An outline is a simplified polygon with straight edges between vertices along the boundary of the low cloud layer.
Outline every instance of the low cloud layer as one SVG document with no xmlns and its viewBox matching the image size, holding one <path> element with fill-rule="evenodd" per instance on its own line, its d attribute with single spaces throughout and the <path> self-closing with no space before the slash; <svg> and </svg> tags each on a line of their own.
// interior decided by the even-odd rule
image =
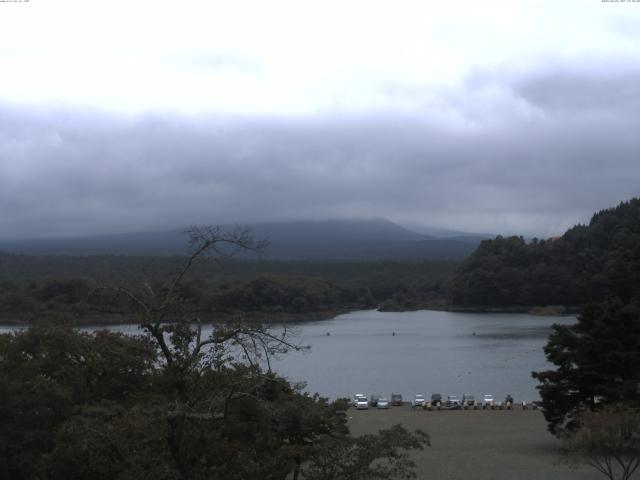
<svg viewBox="0 0 640 480">
<path fill-rule="evenodd" d="M 0 104 L 0 236 L 4 238 L 119 232 L 181 226 L 194 222 L 242 223 L 268 220 L 385 217 L 403 224 L 420 224 L 468 231 L 546 236 L 560 233 L 575 223 L 588 221 L 591 213 L 639 194 L 640 154 L 640 71 L 620 62 L 592 66 L 568 65 L 525 72 L 475 70 L 459 88 L 432 90 L 425 96 L 410 86 L 392 85 L 385 94 L 415 99 L 415 108 L 369 110 L 358 113 L 334 112 L 298 115 L 120 114 L 78 108 L 28 107 L 7 103 Z"/>
</svg>

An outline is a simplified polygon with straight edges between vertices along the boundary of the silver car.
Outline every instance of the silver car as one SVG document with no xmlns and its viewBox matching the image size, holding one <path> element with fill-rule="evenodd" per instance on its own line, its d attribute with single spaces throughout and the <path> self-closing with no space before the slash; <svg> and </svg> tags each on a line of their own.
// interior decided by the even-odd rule
<svg viewBox="0 0 640 480">
<path fill-rule="evenodd" d="M 448 395 L 445 405 L 446 410 L 447 409 L 459 409 L 462 407 L 461 402 L 457 395 Z"/>
<path fill-rule="evenodd" d="M 390 407 L 390 402 L 387 398 L 383 397 L 382 397 L 378 399 L 377 404 L 377 408 L 380 409 L 389 409 Z"/>
</svg>

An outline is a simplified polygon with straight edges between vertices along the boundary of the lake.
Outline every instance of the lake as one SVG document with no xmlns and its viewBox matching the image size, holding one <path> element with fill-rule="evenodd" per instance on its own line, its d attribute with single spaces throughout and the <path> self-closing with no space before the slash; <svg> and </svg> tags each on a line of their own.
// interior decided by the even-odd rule
<svg viewBox="0 0 640 480">
<path fill-rule="evenodd" d="M 389 395 L 393 392 L 400 392 L 408 400 L 418 393 L 429 395 L 435 392 L 445 395 L 469 393 L 479 398 L 484 394 L 493 394 L 497 400 L 503 400 L 507 394 L 513 395 L 516 401 L 539 399 L 535 380 L 531 378 L 531 371 L 548 369 L 553 367 L 545 361 L 543 350 L 552 323 L 570 324 L 576 322 L 574 317 L 552 317 L 521 314 L 458 313 L 423 310 L 410 312 L 379 312 L 374 309 L 341 315 L 329 320 L 296 324 L 294 329 L 299 341 L 312 347 L 308 353 L 295 352 L 283 355 L 272 362 L 273 369 L 293 381 L 307 381 L 307 391 L 330 397 L 351 396 L 356 393 Z M 128 333 L 139 333 L 136 326 L 106 327 Z"/>
<path fill-rule="evenodd" d="M 546 317 L 521 314 L 479 314 L 430 311 L 398 312 L 380 312 L 371 310 L 352 312 L 330 320 L 302 324 L 297 327 L 301 340 L 311 346 L 310 353 L 291 353 L 280 358 L 273 368 L 292 380 L 307 380 L 309 392 L 317 392 L 330 397 L 351 396 L 355 393 L 390 395 L 391 392 L 400 392 L 408 400 L 418 393 L 429 395 L 436 392 L 444 395 L 470 393 L 478 398 L 489 392 L 501 401 L 509 393 L 518 401 L 539 399 L 535 380 L 531 378 L 531 371 L 548 369 L 552 367 L 545 359 L 543 350 L 552 323 L 570 324 L 576 322 L 574 317 Z"/>
</svg>

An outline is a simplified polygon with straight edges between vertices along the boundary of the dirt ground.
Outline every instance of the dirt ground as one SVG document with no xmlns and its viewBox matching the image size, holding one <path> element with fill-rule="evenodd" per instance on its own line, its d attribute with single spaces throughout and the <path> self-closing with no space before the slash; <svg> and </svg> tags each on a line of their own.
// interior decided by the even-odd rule
<svg viewBox="0 0 640 480">
<path fill-rule="evenodd" d="M 349 423 L 353 435 L 372 433 L 399 423 L 409 429 L 422 429 L 430 435 L 432 446 L 414 454 L 419 479 L 447 480 L 451 479 L 488 480 L 596 480 L 605 478 L 600 473 L 587 466 L 575 470 L 561 463 L 555 438 L 548 433 L 542 413 L 536 410 L 472 410 L 438 411 L 412 410 L 409 406 L 393 407 L 389 410 L 349 410 Z"/>
</svg>

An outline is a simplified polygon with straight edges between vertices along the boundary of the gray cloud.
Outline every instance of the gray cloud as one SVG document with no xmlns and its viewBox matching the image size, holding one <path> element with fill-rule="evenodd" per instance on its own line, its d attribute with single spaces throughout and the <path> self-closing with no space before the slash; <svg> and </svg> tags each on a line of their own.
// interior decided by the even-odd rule
<svg viewBox="0 0 640 480">
<path fill-rule="evenodd" d="M 532 104 L 545 110 L 557 112 L 578 111 L 582 114 L 592 114 L 596 112 L 609 112 L 615 115 L 637 113 L 640 108 L 640 69 L 635 66 L 622 67 L 615 65 L 601 65 L 597 71 L 587 71 L 573 70 L 561 67 L 541 73 L 529 78 L 522 79 L 515 87 L 516 93 Z"/>
<path fill-rule="evenodd" d="M 640 71 L 623 67 L 592 71 L 575 67 L 514 75 L 507 71 L 471 75 L 463 89 L 432 93 L 422 110 L 296 116 L 150 115 L 121 115 L 77 109 L 23 107 L 6 104 L 0 106 L 0 236 L 6 238 L 115 232 L 180 226 L 194 222 L 245 222 L 289 219 L 386 216 L 392 220 L 473 231 L 549 236 L 588 218 L 592 212 L 637 195 L 640 176 L 640 118 L 638 108 Z M 413 95 L 412 90 L 394 86 L 393 95 Z"/>
</svg>

